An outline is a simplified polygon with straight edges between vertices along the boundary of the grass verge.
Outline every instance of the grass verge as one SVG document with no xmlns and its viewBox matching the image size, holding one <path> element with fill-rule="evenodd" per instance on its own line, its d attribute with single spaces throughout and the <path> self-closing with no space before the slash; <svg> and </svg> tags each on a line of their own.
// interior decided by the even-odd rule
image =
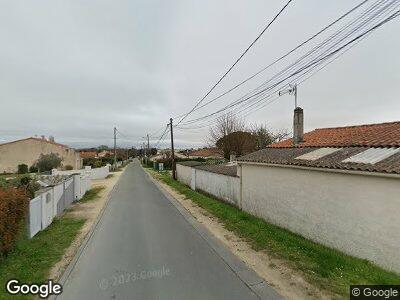
<svg viewBox="0 0 400 300">
<path fill-rule="evenodd" d="M 5 284 L 10 278 L 15 278 L 24 283 L 30 283 L 34 282 L 39 283 L 46 281 L 48 278 L 48 274 L 53 265 L 60 260 L 65 251 L 70 245 L 83 225 L 86 220 L 63 217 L 59 219 L 55 219 L 51 225 L 31 239 L 24 237 L 18 242 L 12 252 L 0 262 L 0 299 L 29 299 L 34 297 L 24 296 L 11 296 L 5 290 Z"/>
<path fill-rule="evenodd" d="M 98 198 L 101 191 L 105 189 L 105 187 L 103 186 L 97 186 L 99 187 L 95 187 L 87 191 L 79 202 L 81 203 L 85 203 L 86 202 L 91 201 Z"/>
<path fill-rule="evenodd" d="M 294 233 L 266 222 L 235 207 L 193 190 L 178 181 L 174 181 L 169 173 L 159 173 L 146 167 L 152 176 L 168 185 L 191 200 L 196 204 L 219 218 L 227 229 L 234 232 L 239 236 L 245 239 L 256 251 L 265 250 L 269 255 L 284 260 L 292 268 L 301 272 L 310 283 L 335 295 L 345 298 L 349 297 L 349 286 L 353 284 L 379 284 L 384 285 L 400 283 L 400 275 L 385 270 L 368 261 L 349 256 L 339 251 L 329 248 L 306 239 Z"/>
</svg>

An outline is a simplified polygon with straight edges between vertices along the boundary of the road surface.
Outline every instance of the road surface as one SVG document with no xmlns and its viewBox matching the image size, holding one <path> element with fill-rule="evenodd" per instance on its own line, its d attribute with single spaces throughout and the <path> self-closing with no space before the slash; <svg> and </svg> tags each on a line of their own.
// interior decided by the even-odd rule
<svg viewBox="0 0 400 300">
<path fill-rule="evenodd" d="M 64 292 L 56 299 L 202 299 L 258 299 L 254 293 L 210 246 L 148 177 L 136 161 L 126 168 L 113 192 L 102 217 L 64 284 Z"/>
</svg>

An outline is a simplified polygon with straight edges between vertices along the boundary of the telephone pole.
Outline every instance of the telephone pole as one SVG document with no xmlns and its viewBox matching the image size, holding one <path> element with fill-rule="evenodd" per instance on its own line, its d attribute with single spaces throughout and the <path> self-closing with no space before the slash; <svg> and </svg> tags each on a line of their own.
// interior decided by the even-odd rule
<svg viewBox="0 0 400 300">
<path fill-rule="evenodd" d="M 150 151 L 149 138 L 149 134 L 147 134 L 147 145 L 149 156 L 151 152 Z"/>
<path fill-rule="evenodd" d="M 117 130 L 115 126 L 114 128 L 114 166 L 116 166 L 117 159 L 116 150 L 116 132 Z"/>
<path fill-rule="evenodd" d="M 176 180 L 176 174 L 175 157 L 174 149 L 173 132 L 173 120 L 174 119 L 170 118 L 170 123 L 171 139 L 171 147 L 172 165 L 172 175 L 174 180 Z"/>
</svg>

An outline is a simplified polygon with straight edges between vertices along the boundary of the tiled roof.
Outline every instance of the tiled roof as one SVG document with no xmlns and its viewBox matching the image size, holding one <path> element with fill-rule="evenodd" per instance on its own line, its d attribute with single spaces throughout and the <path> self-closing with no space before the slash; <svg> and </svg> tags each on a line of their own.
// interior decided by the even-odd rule
<svg viewBox="0 0 400 300">
<path fill-rule="evenodd" d="M 360 147 L 364 146 L 369 147 L 400 147 L 400 122 L 391 122 L 389 123 L 385 123 L 365 125 L 342 127 L 316 129 L 308 133 L 304 134 L 304 142 L 295 146 L 298 147 Z M 268 148 L 288 148 L 293 147 L 292 138 L 284 141 L 279 142 L 269 145 Z"/>
<path fill-rule="evenodd" d="M 81 157 L 84 158 L 95 158 L 97 156 L 97 152 L 93 151 L 81 151 L 79 152 Z"/>
<path fill-rule="evenodd" d="M 253 162 L 286 165 L 302 166 L 320 168 L 336 169 L 361 171 L 385 173 L 400 174 L 400 152 L 386 158 L 374 164 L 366 163 L 343 162 L 348 158 L 372 148 L 370 147 L 345 147 L 339 150 L 315 160 L 310 160 L 298 159 L 298 157 L 310 152 L 315 151 L 316 147 L 293 147 L 289 148 L 267 148 L 238 158 L 238 162 Z"/>
<path fill-rule="evenodd" d="M 237 165 L 221 165 L 223 164 L 217 165 L 210 165 L 202 164 L 204 165 L 197 166 L 194 168 L 201 170 L 202 170 L 214 173 L 226 175 L 236 177 L 237 175 Z"/>
<path fill-rule="evenodd" d="M 0 144 L 0 146 L 6 145 L 9 144 L 16 143 L 28 140 L 34 140 L 42 142 L 44 142 L 59 146 L 67 148 L 71 148 L 69 146 L 54 142 L 50 141 L 46 139 L 44 139 L 33 137 L 28 137 L 28 138 L 17 140 Z"/>
<path fill-rule="evenodd" d="M 321 168 L 365 171 L 372 172 L 400 174 L 400 142 L 400 122 L 331 128 L 316 129 L 304 135 L 304 142 L 293 147 L 292 139 L 272 144 L 265 149 L 238 158 L 238 162 L 253 162 L 286 165 L 292 165 Z M 335 148 L 332 152 L 329 148 Z"/>
<path fill-rule="evenodd" d="M 189 156 L 204 157 L 222 157 L 222 154 L 220 150 L 216 148 L 204 148 L 202 149 L 194 150 L 188 153 Z"/>
<path fill-rule="evenodd" d="M 202 162 L 194 161 L 179 161 L 181 162 L 176 162 L 176 164 L 180 164 L 180 165 L 192 167 L 200 165 L 202 165 Z"/>
</svg>

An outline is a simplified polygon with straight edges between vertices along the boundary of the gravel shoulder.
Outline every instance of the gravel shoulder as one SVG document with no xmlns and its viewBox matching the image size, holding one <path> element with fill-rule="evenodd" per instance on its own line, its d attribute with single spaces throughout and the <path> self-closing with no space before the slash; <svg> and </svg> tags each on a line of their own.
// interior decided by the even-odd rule
<svg viewBox="0 0 400 300">
<path fill-rule="evenodd" d="M 71 245 L 66 251 L 60 261 L 56 263 L 50 271 L 48 278 L 58 281 L 69 264 L 77 252 L 80 246 L 91 229 L 93 225 L 101 213 L 107 202 L 110 194 L 124 170 L 122 171 L 110 173 L 112 176 L 108 178 L 99 180 L 92 180 L 92 188 L 99 187 L 103 187 L 96 199 L 83 203 L 78 202 L 67 211 L 64 216 L 79 219 L 84 219 L 87 220 Z"/>
</svg>

